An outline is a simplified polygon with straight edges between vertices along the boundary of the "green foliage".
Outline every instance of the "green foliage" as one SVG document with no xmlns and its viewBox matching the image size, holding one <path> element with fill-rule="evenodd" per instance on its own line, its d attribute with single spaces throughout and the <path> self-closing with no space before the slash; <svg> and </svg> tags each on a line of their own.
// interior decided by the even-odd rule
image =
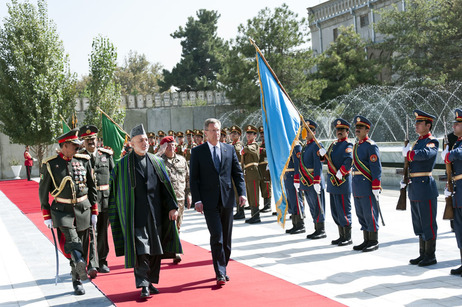
<svg viewBox="0 0 462 307">
<path fill-rule="evenodd" d="M 315 74 L 318 79 L 323 79 L 327 81 L 327 87 L 322 91 L 321 100 L 326 101 L 345 94 L 362 85 L 369 84 L 378 84 L 377 75 L 380 70 L 379 65 L 372 59 L 367 60 L 366 44 L 354 30 L 352 26 L 339 28 L 339 34 L 335 42 L 331 43 L 328 49 L 318 57 L 318 72 Z"/>
<path fill-rule="evenodd" d="M 311 51 L 302 47 L 307 43 L 308 31 L 308 24 L 305 18 L 298 19 L 298 15 L 289 10 L 288 6 L 284 4 L 272 11 L 268 8 L 261 10 L 257 16 L 247 21 L 245 26 L 241 24 L 238 28 L 238 34 L 230 49 L 225 55 L 223 67 L 220 73 L 219 80 L 222 84 L 228 98 L 235 103 L 257 106 L 260 102 L 260 93 L 257 66 L 255 60 L 256 50 L 250 43 L 249 38 L 253 39 L 258 46 L 292 99 L 296 103 L 303 103 L 310 99 L 318 99 L 323 86 L 322 82 L 310 79 L 308 73 L 314 64 Z"/>
<path fill-rule="evenodd" d="M 170 71 L 163 69 L 163 80 L 158 81 L 161 91 L 167 91 L 173 86 L 177 88 L 181 91 L 196 91 L 215 90 L 217 87 L 217 75 L 221 68 L 221 63 L 220 58 L 225 49 L 225 46 L 222 39 L 217 36 L 217 22 L 220 16 L 217 11 L 210 11 L 203 9 L 196 12 L 197 19 L 189 17 L 185 27 L 181 27 L 170 36 L 181 39 L 182 53 L 182 60 Z"/>
<path fill-rule="evenodd" d="M 375 29 L 386 37 L 380 48 L 394 54 L 387 62 L 395 78 L 394 83 L 400 84 L 410 81 L 426 85 L 461 79 L 462 75 L 461 67 L 462 27 L 462 0 L 407 0 L 405 11 L 400 11 L 396 6 L 392 9 L 380 11 L 382 18 L 376 25 Z"/>
<path fill-rule="evenodd" d="M 85 124 L 91 124 L 96 126 L 101 130 L 101 114 L 98 107 L 111 117 L 115 121 L 119 123 L 122 122 L 125 114 L 124 110 L 120 110 L 120 85 L 116 83 L 116 75 L 115 77 L 116 68 L 117 54 L 116 49 L 109 39 L 99 36 L 93 39 L 92 50 L 89 61 L 90 65 L 90 69 L 88 89 L 89 97 L 89 105 L 85 113 Z"/>
<path fill-rule="evenodd" d="M 145 54 L 139 54 L 135 51 L 130 51 L 125 60 L 123 67 L 119 67 L 116 72 L 117 81 L 121 86 L 122 95 L 144 95 L 153 94 L 160 91 L 157 83 L 162 77 L 161 70 L 162 66 L 158 63 L 151 64 L 146 58 Z"/>
<path fill-rule="evenodd" d="M 45 0 L 37 0 L 37 7 L 27 1 L 20 4 L 17 0 L 12 0 L 8 7 L 8 16 L 3 19 L 3 26 L 0 30 L 0 131 L 10 137 L 10 141 L 14 143 L 34 145 L 36 153 L 39 146 L 38 157 L 40 161 L 46 144 L 52 144 L 57 136 L 61 133 L 61 123 L 60 114 L 67 119 L 75 108 L 75 84 L 76 76 L 70 72 L 68 57 L 65 53 L 62 41 L 59 39 L 55 24 L 48 17 L 47 6 Z"/>
</svg>

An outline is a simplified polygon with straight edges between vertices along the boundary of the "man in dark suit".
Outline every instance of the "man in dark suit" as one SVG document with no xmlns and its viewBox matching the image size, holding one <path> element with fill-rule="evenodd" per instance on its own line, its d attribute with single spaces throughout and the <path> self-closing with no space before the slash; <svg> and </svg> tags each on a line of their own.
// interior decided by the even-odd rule
<svg viewBox="0 0 462 307">
<path fill-rule="evenodd" d="M 241 167 L 233 146 L 219 142 L 221 125 L 220 121 L 211 117 L 205 121 L 204 127 L 207 138 L 207 142 L 195 147 L 191 151 L 190 168 L 190 188 L 192 196 L 192 202 L 195 206 L 196 211 L 203 213 L 210 233 L 210 240 L 213 263 L 218 285 L 223 286 L 229 279 L 226 271 L 226 267 L 230 258 L 231 250 L 231 243 L 233 219 L 233 207 L 235 203 L 235 197 L 232 183 L 234 181 L 239 197 L 239 204 L 242 208 L 247 201 L 246 196 L 245 184 Z"/>
</svg>

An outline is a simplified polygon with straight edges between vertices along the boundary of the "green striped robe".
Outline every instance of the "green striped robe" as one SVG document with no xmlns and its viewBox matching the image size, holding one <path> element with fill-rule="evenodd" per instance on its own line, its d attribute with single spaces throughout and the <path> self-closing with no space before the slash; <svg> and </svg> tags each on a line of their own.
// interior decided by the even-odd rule
<svg viewBox="0 0 462 307">
<path fill-rule="evenodd" d="M 125 268 L 131 268 L 135 266 L 136 262 L 136 253 L 134 237 L 134 191 L 135 187 L 134 158 L 135 160 L 134 151 L 121 159 L 116 165 L 111 174 L 110 183 L 109 214 L 116 256 L 121 256 L 125 255 Z M 161 240 L 164 253 L 182 253 L 182 248 L 175 221 L 170 221 L 167 217 L 163 217 L 162 230 L 163 237 Z M 162 159 L 147 152 L 150 161 L 151 161 L 158 176 L 176 202 L 175 194 Z"/>
</svg>

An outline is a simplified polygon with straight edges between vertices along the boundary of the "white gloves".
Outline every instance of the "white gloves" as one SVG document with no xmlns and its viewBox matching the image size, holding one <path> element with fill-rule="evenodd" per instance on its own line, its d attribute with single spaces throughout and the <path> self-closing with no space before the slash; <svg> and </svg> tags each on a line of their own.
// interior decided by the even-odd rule
<svg viewBox="0 0 462 307">
<path fill-rule="evenodd" d="M 443 151 L 442 150 L 441 157 L 444 163 L 447 153 L 449 152 L 449 148 L 447 144 L 445 148 Z"/>
<path fill-rule="evenodd" d="M 269 164 L 266 165 L 266 169 L 268 172 L 269 168 Z"/>
<path fill-rule="evenodd" d="M 50 219 L 46 219 L 48 220 L 44 220 L 44 224 L 48 227 L 47 228 L 51 229 L 52 227 L 52 220 Z"/>
<path fill-rule="evenodd" d="M 300 184 L 299 182 L 294 182 L 294 186 L 297 191 L 299 190 Z"/>
<path fill-rule="evenodd" d="M 402 151 L 403 157 L 407 157 L 407 155 L 411 148 L 411 146 L 409 143 L 407 146 L 402 148 Z"/>
<path fill-rule="evenodd" d="M 444 195 L 446 198 L 452 196 L 452 193 L 446 188 L 445 187 L 444 194 Z"/>
<path fill-rule="evenodd" d="M 380 190 L 378 189 L 373 189 L 372 192 L 374 195 L 377 201 L 379 200 L 379 198 Z"/>
<path fill-rule="evenodd" d="M 321 192 L 321 185 L 317 183 L 316 182 L 313 186 L 313 187 L 317 194 L 320 194 Z"/>
<path fill-rule="evenodd" d="M 407 187 L 407 185 L 403 182 L 405 181 L 400 181 L 400 189 L 403 189 Z"/>
<path fill-rule="evenodd" d="M 343 177 L 343 176 L 340 170 L 338 170 L 336 174 L 336 176 L 340 181 Z"/>
<path fill-rule="evenodd" d="M 91 215 L 91 223 L 94 229 L 96 229 L 97 219 L 97 215 Z"/>
<path fill-rule="evenodd" d="M 326 151 L 324 148 L 320 148 L 318 152 L 319 152 L 320 157 L 325 156 L 327 152 Z"/>
</svg>

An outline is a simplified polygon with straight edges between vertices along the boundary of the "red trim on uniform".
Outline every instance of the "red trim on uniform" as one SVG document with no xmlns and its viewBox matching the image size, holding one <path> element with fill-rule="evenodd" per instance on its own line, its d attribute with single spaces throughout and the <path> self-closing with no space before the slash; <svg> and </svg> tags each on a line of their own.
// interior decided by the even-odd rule
<svg viewBox="0 0 462 307">
<path fill-rule="evenodd" d="M 341 172 L 343 176 L 344 176 L 349 173 L 350 173 L 351 170 L 346 170 L 345 166 L 343 164 L 340 169 Z"/>
<path fill-rule="evenodd" d="M 297 190 L 295 190 L 296 199 L 297 209 L 297 215 L 301 215 L 300 208 L 299 199 L 298 195 L 299 197 L 298 193 L 299 194 Z"/>
<path fill-rule="evenodd" d="M 270 195 L 269 187 L 269 183 L 267 182 L 266 182 L 266 188 L 267 194 L 267 198 L 268 198 L 272 197 Z"/>
<path fill-rule="evenodd" d="M 433 226 L 433 220 L 432 205 L 431 200 L 430 198 L 429 203 L 430 220 L 430 227 L 432 231 L 432 240 L 435 240 L 436 239 L 435 232 Z"/>
<path fill-rule="evenodd" d="M 430 137 L 431 135 L 430 131 L 428 134 L 421 136 L 419 136 L 419 140 L 425 139 Z"/>
<path fill-rule="evenodd" d="M 69 161 L 73 159 L 71 158 L 69 158 L 63 155 L 62 152 L 59 152 L 59 156 L 66 161 Z"/>
<path fill-rule="evenodd" d="M 319 213 L 316 218 L 316 223 L 318 223 L 320 218 L 321 212 L 321 205 L 319 199 L 320 201 L 320 196 L 318 196 L 316 202 L 317 200 L 317 203 L 319 211 L 318 211 Z"/>
<path fill-rule="evenodd" d="M 294 183 L 299 183 L 300 181 L 300 175 L 298 174 L 294 174 Z"/>
<path fill-rule="evenodd" d="M 342 142 L 347 140 L 348 138 L 349 137 L 344 137 L 346 138 L 338 139 L 337 142 Z"/>
<path fill-rule="evenodd" d="M 374 179 L 372 182 L 372 189 L 375 190 L 380 190 L 381 188 L 381 181 L 377 179 Z"/>
<path fill-rule="evenodd" d="M 409 162 L 412 162 L 414 158 L 415 154 L 415 151 L 411 150 L 413 151 L 409 151 L 407 154 L 407 158 Z"/>
<path fill-rule="evenodd" d="M 98 215 L 98 205 L 96 202 L 93 206 L 92 204 L 91 210 L 91 214 L 94 215 Z"/>
<path fill-rule="evenodd" d="M 257 197 L 257 193 L 258 191 L 256 187 L 256 182 L 255 180 L 253 181 L 254 191 L 255 205 L 257 209 L 259 206 L 259 205 Z"/>
<path fill-rule="evenodd" d="M 377 228 L 374 214 L 374 210 L 372 202 L 372 199 L 370 195 L 369 197 L 370 204 L 371 216 L 371 220 L 372 218 L 374 232 L 378 231 L 377 230 Z"/>
<path fill-rule="evenodd" d="M 341 195 L 342 201 L 342 205 L 344 216 L 347 222 L 347 225 L 350 225 L 350 221 L 348 220 L 345 209 L 344 199 L 344 195 L 342 193 Z"/>
<path fill-rule="evenodd" d="M 59 242 L 59 246 L 63 254 L 67 259 L 71 259 L 71 255 L 65 252 L 64 246 L 66 241 L 65 236 L 62 232 L 58 232 L 61 234 L 59 238 L 58 237 Z"/>
<path fill-rule="evenodd" d="M 446 164 L 452 163 L 451 162 L 449 159 L 449 154 L 451 153 L 448 152 L 445 157 L 444 162 Z"/>
<path fill-rule="evenodd" d="M 78 139 L 78 136 L 77 135 L 73 135 L 71 136 L 70 136 L 66 138 L 62 139 L 58 141 L 59 144 L 63 143 L 67 141 Z"/>
<path fill-rule="evenodd" d="M 320 184 L 321 180 L 321 177 L 319 176 L 314 176 L 313 178 L 313 182 L 316 184 Z"/>
<path fill-rule="evenodd" d="M 369 139 L 367 135 L 365 138 L 359 141 L 359 144 L 361 144 L 365 142 Z"/>
<path fill-rule="evenodd" d="M 44 220 L 48 220 L 51 219 L 51 213 L 49 209 L 42 209 L 42 215 L 44 219 Z"/>
</svg>

